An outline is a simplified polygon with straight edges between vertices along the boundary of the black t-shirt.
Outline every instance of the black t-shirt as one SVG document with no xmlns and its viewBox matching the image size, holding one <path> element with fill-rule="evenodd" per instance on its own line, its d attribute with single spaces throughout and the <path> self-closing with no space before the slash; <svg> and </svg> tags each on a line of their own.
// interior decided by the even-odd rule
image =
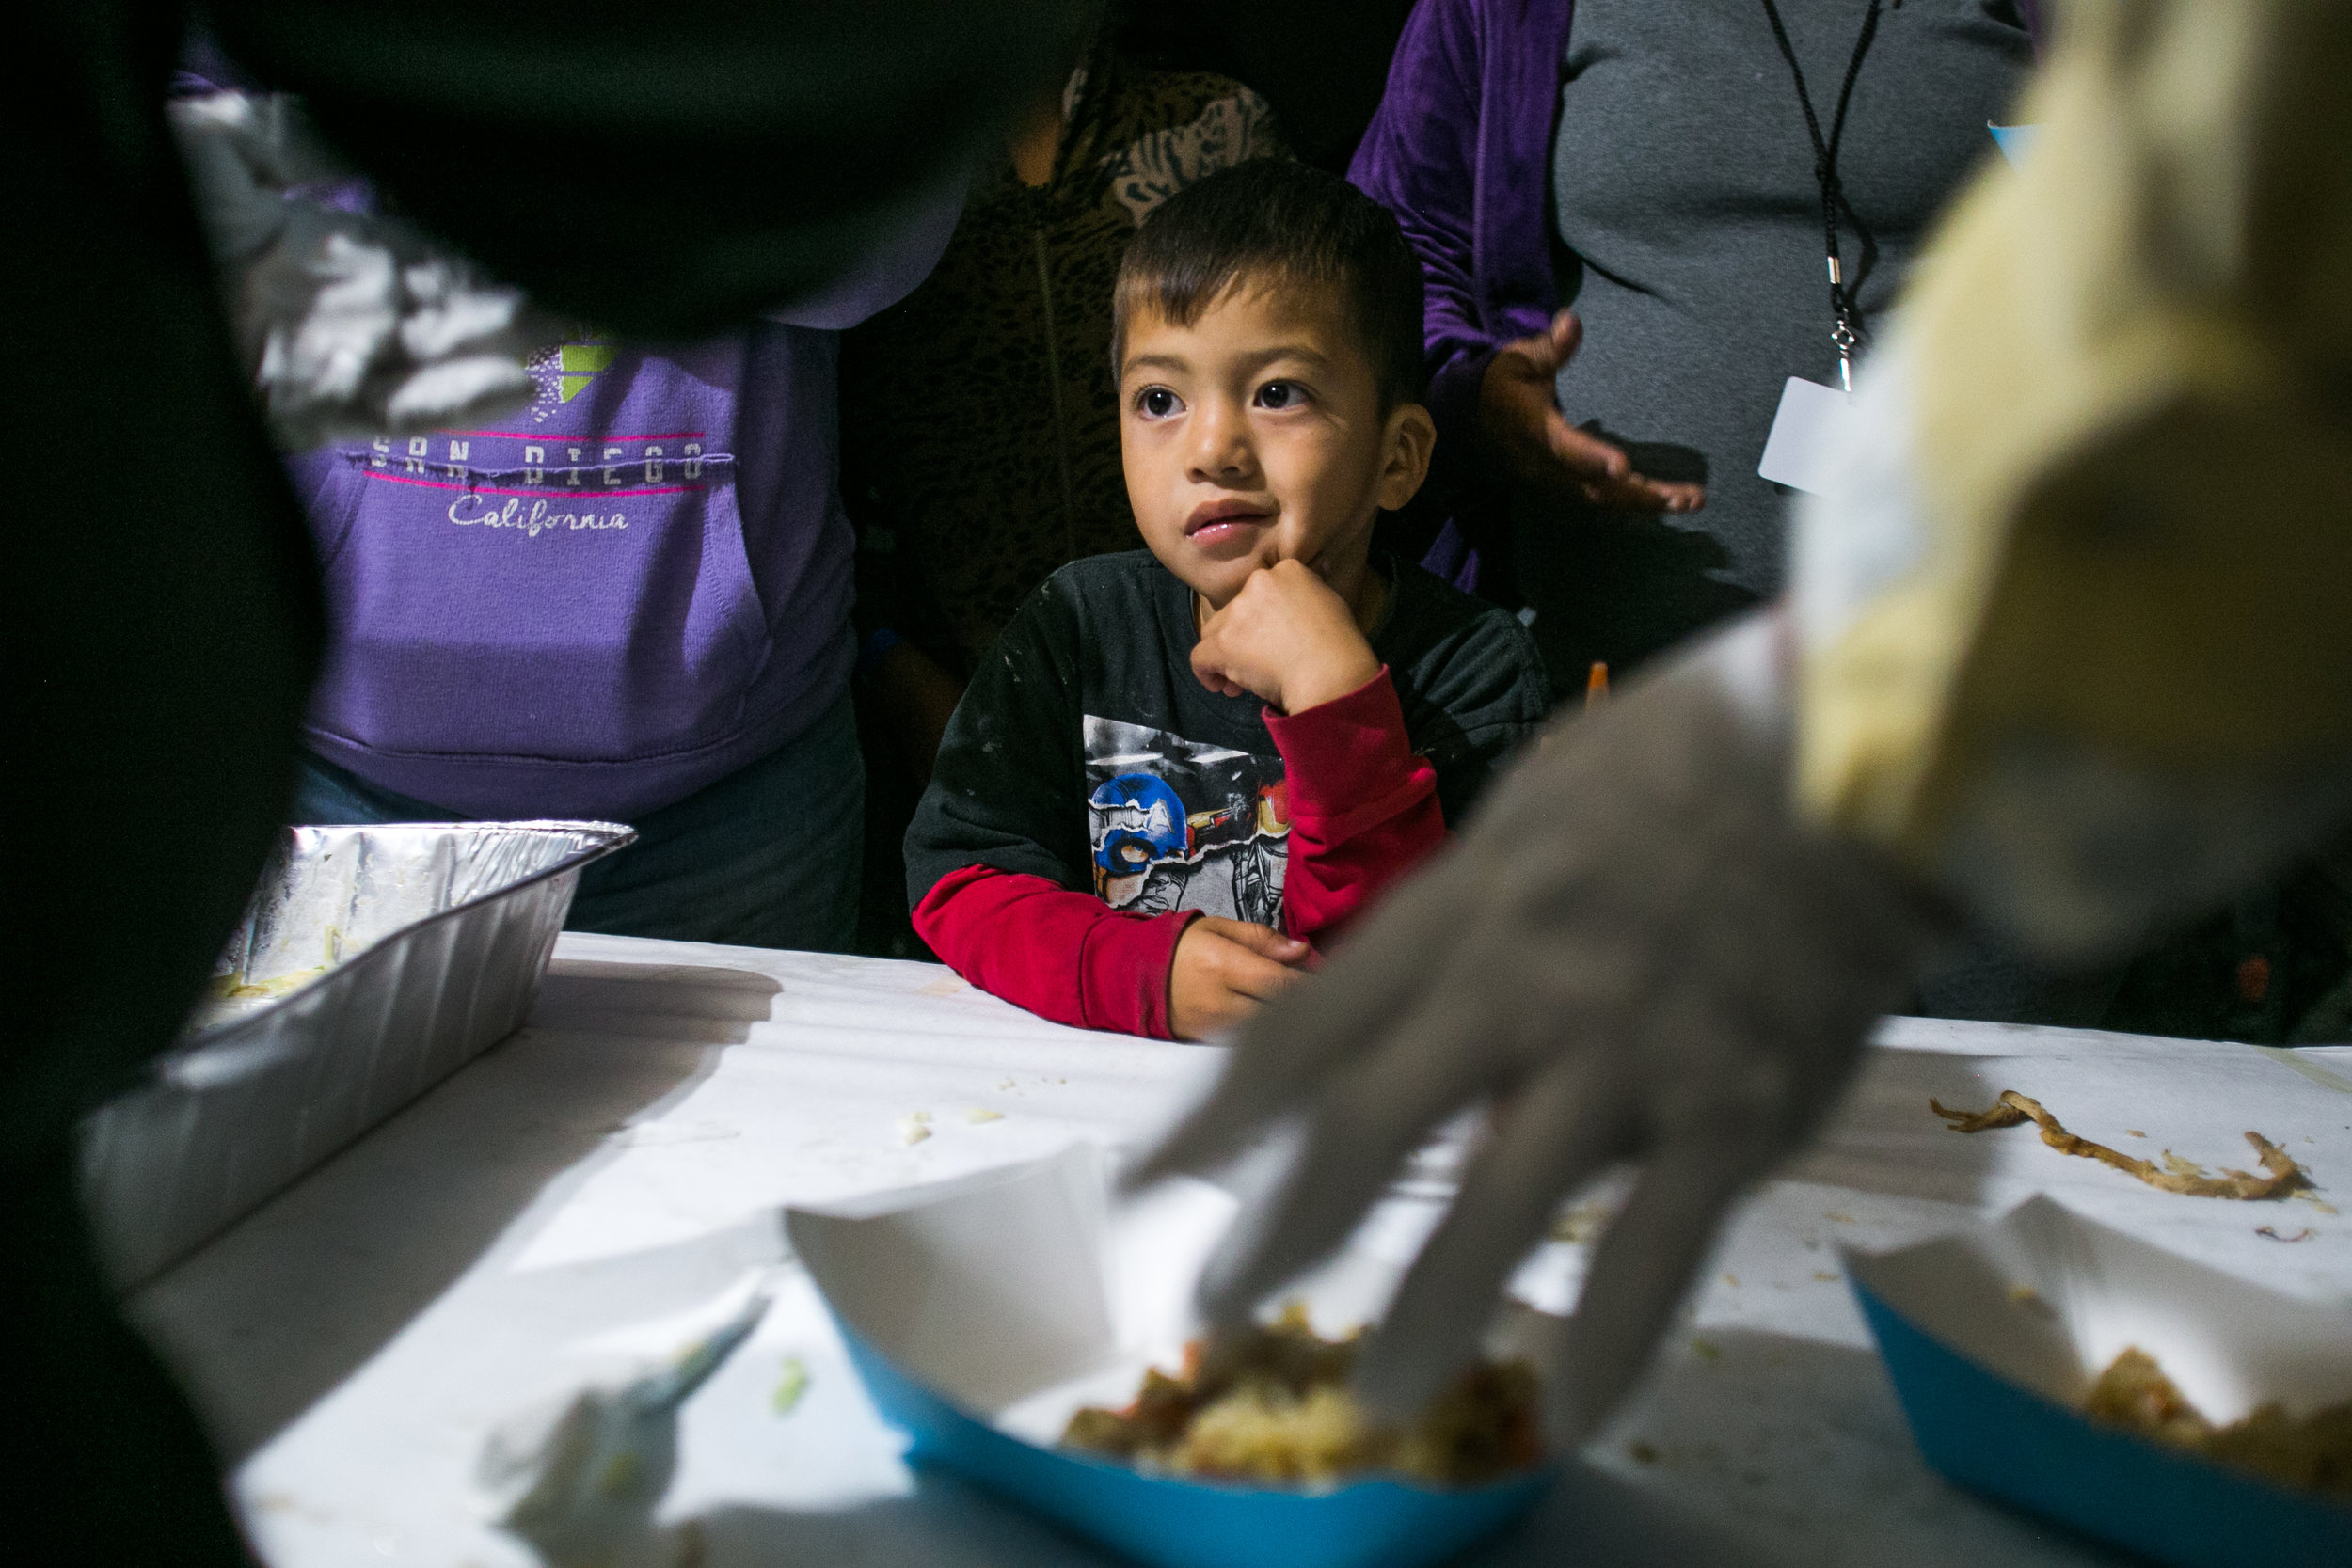
<svg viewBox="0 0 2352 1568">
<path fill-rule="evenodd" d="M 976 864 L 1044 878 L 1140 913 L 1184 908 L 1278 926 L 1288 828 L 1283 765 L 1255 696 L 1227 697 L 1202 687 L 1188 662 L 1198 640 L 1190 591 L 1145 550 L 1086 559 L 1058 570 L 1030 595 L 980 662 L 949 725 L 905 844 L 911 905 L 948 873 Z M 1391 592 L 1371 647 L 1391 673 L 1412 750 L 1431 762 L 1447 824 L 1459 825 L 1500 762 L 1547 714 L 1549 691 L 1533 640 L 1510 613 L 1456 591 L 1418 567 L 1375 559 Z"/>
</svg>

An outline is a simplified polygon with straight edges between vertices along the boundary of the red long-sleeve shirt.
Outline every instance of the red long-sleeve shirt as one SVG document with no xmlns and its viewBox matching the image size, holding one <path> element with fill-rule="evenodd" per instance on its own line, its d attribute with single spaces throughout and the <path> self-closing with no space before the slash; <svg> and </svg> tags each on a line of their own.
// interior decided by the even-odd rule
<svg viewBox="0 0 2352 1568">
<path fill-rule="evenodd" d="M 1438 844 L 1446 832 L 1432 765 L 1412 752 L 1394 683 L 1386 668 L 1354 692 L 1292 716 L 1266 709 L 1263 718 L 1283 761 L 1290 825 L 1280 908 L 1284 934 L 1310 941 L 1336 930 Z M 1071 890 L 1042 877 L 970 864 L 940 879 L 913 911 L 915 929 L 941 958 L 975 985 L 1058 1022 L 1170 1038 L 1168 979 L 1177 942 L 1198 910 L 1150 915 L 1114 910 L 1090 893 Z"/>
</svg>

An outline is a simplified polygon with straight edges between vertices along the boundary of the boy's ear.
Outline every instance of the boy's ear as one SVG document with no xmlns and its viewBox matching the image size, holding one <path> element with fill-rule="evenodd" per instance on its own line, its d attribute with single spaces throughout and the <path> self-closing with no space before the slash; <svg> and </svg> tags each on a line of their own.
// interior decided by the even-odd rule
<svg viewBox="0 0 2352 1568">
<path fill-rule="evenodd" d="M 1427 478 L 1437 438 L 1433 418 L 1422 404 L 1408 402 L 1393 409 L 1384 424 L 1382 463 L 1377 492 L 1377 505 L 1384 511 L 1399 511 L 1413 499 Z"/>
</svg>

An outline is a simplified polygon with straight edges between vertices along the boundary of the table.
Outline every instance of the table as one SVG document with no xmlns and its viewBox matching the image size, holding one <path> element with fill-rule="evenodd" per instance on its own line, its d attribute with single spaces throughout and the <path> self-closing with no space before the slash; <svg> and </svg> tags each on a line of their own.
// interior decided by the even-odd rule
<svg viewBox="0 0 2352 1568">
<path fill-rule="evenodd" d="M 686 1409 L 678 1477 L 662 1507 L 665 1550 L 698 1564 L 1088 1565 L 1101 1556 L 946 1476 L 910 1471 L 865 1399 L 780 1231 L 779 1206 L 881 1190 L 1043 1154 L 1079 1138 L 1129 1147 L 1149 1137 L 1215 1073 L 1219 1052 L 1058 1028 L 977 991 L 939 966 L 565 934 L 528 1026 L 136 1295 L 132 1313 L 183 1372 L 226 1453 L 257 1543 L 275 1568 L 413 1562 L 496 1568 L 532 1559 L 472 1513 L 468 1480 L 486 1433 L 520 1409 L 673 1352 L 752 1273 L 772 1279 L 778 1299 L 755 1337 Z M 1648 1383 L 1622 1418 L 1587 1449 L 1531 1524 L 1477 1558 L 1481 1563 L 2106 1563 L 2101 1549 L 1955 1490 L 1922 1466 L 1836 1265 L 1836 1245 L 1894 1245 L 1947 1230 L 2039 1192 L 2184 1253 L 2314 1300 L 2352 1303 L 2352 1221 L 2327 1205 L 2352 1193 L 2352 1048 L 2267 1053 L 2244 1046 L 1899 1018 L 1883 1024 L 1859 1081 L 1811 1150 L 1741 1207 Z M 1961 1137 L 1928 1113 L 1928 1096 L 1979 1108 L 2005 1086 L 2037 1096 L 2084 1136 L 2243 1167 L 2249 1127 L 2277 1139 L 2313 1171 L 2319 1199 L 2253 1205 L 2167 1196 L 2043 1147 L 2028 1129 Z M 1383 1234 L 1409 1232 L 1445 1198 L 1453 1153 L 1442 1146 L 1422 1156 L 1384 1210 Z M 1552 1306 L 1572 1300 L 1587 1245 L 1556 1242 L 1532 1259 L 1519 1284 Z M 778 1401 L 791 1362 L 806 1374 L 798 1402 Z"/>
</svg>

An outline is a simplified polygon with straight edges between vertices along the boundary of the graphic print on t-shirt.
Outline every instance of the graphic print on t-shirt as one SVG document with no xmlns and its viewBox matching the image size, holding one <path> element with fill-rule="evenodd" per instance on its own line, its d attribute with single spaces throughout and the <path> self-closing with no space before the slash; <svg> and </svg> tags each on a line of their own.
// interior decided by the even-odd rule
<svg viewBox="0 0 2352 1568">
<path fill-rule="evenodd" d="M 1289 828 L 1282 759 L 1200 743 L 1157 729 L 1089 715 L 1083 720 L 1094 891 L 1114 909 L 1154 914 L 1183 909 L 1279 927 Z"/>
<path fill-rule="evenodd" d="M 312 715 L 327 744 L 364 749 L 372 762 L 400 755 L 424 771 L 403 776 L 438 786 L 467 766 L 421 759 L 505 757 L 597 765 L 684 753 L 738 732 L 747 691 L 765 667 L 771 636 L 736 498 L 732 401 L 750 351 L 740 335 L 651 350 L 576 341 L 532 360 L 539 402 L 485 427 L 344 443 L 305 467 L 317 475 L 311 517 L 345 656 L 329 660 L 313 696 Z"/>
</svg>

